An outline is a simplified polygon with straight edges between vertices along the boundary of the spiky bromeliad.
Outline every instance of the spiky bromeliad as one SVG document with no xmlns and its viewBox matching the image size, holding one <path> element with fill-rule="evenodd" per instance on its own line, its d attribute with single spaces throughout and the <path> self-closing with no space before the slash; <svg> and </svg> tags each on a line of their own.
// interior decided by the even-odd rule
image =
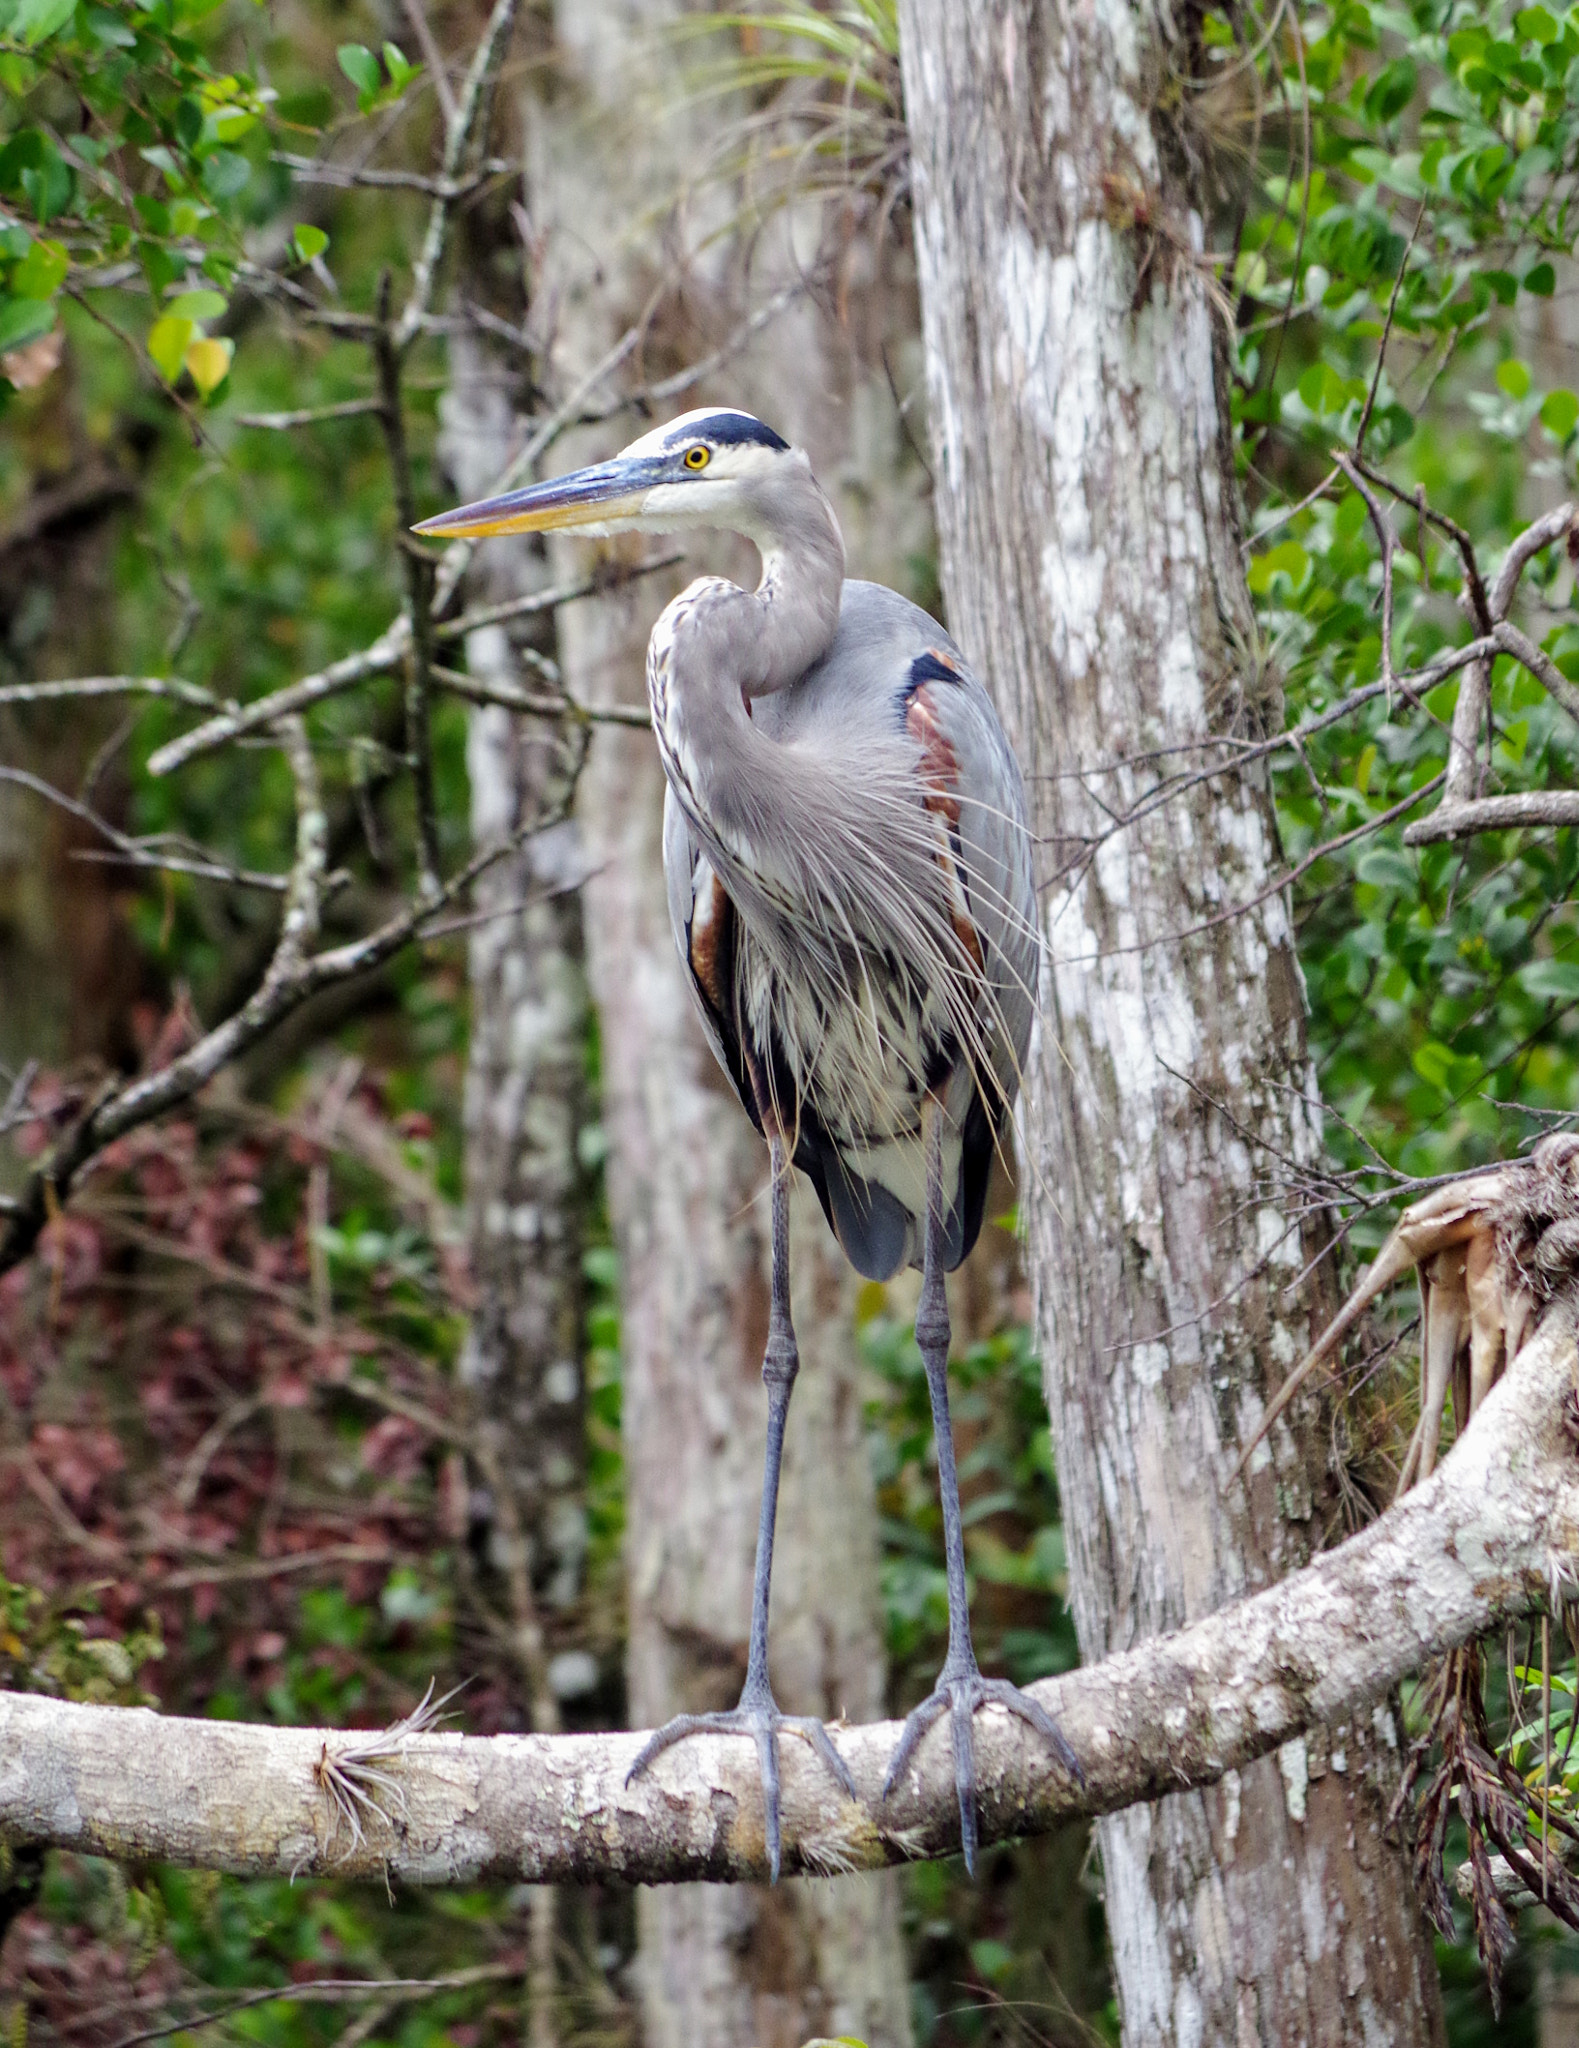
<svg viewBox="0 0 1579 2048">
<path fill-rule="evenodd" d="M 1047 1712 L 1011 1685 L 980 1676 L 972 1646 L 946 1375 L 950 1331 L 943 1276 L 967 1255 L 981 1227 L 989 1170 L 1012 1104 L 1030 1033 L 1039 949 L 1021 776 L 989 698 L 953 642 L 925 612 L 886 588 L 845 578 L 841 530 L 805 456 L 748 413 L 703 408 L 643 436 L 611 461 L 431 519 L 417 531 L 445 538 L 555 529 L 591 534 L 713 526 L 746 535 L 762 556 L 755 592 L 716 576 L 695 580 L 659 617 L 648 649 L 647 686 L 667 783 L 664 856 L 673 931 L 711 1048 L 771 1149 L 772 1303 L 764 1368 L 769 1415 L 747 1676 L 739 1705 L 728 1713 L 679 1716 L 653 1735 L 631 1769 L 637 1776 L 668 1746 L 703 1729 L 752 1735 L 758 1747 L 772 1875 L 780 1866 L 778 1731 L 802 1734 L 853 1798 L 851 1777 L 819 1720 L 780 1715 L 768 1683 L 767 1632 L 774 1524 L 785 1420 L 798 1364 L 788 1285 L 788 1166 L 805 1171 L 847 1256 L 862 1275 L 884 1281 L 908 1263 L 924 1271 L 916 1325 L 933 1411 L 946 1543 L 950 1646 L 934 1692 L 909 1716 L 888 1773 L 885 1798 L 931 1723 L 948 1712 L 965 1859 L 973 1866 L 977 1834 L 972 1714 L 989 1699 L 1029 1722 L 1071 1772 L 1078 1763 Z"/>
</svg>

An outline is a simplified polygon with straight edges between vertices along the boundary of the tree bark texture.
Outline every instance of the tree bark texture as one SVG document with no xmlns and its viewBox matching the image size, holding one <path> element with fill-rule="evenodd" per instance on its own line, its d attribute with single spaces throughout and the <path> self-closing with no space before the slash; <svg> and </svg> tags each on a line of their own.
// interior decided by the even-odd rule
<svg viewBox="0 0 1579 2048">
<path fill-rule="evenodd" d="M 557 1728 L 559 1694 L 588 1688 L 574 1650 L 554 1658 L 542 1615 L 569 1614 L 580 1595 L 585 1552 L 582 1245 L 583 1185 L 577 1138 L 587 1117 L 586 1054 L 588 1019 L 578 884 L 584 865 L 577 828 L 570 821 L 533 836 L 516 855 L 488 871 L 474 892 L 469 954 L 472 1012 L 464 1111 L 468 1234 L 476 1303 L 460 1364 L 490 1456 L 481 1496 L 490 1562 L 507 1594 L 516 1663 L 534 1728 Z M 566 766 L 553 728 L 490 706 L 471 710 L 467 750 L 474 843 L 496 843 L 552 802 Z M 457 336 L 444 408 L 444 459 L 459 496 L 472 499 L 489 489 L 503 462 L 513 424 L 508 385 L 482 348 Z M 495 541 L 478 555 L 469 583 L 475 600 L 487 603 L 530 593 L 547 582 L 544 558 L 524 540 Z M 471 674 L 518 688 L 533 687 L 504 626 L 469 634 L 466 652 Z"/>
<path fill-rule="evenodd" d="M 253 1874 L 315 1874 L 445 1885 L 483 1881 L 679 1883 L 760 1881 L 766 1859 L 755 1757 L 748 1742 L 708 1736 L 680 1748 L 666 1772 L 625 1783 L 643 1733 L 479 1738 L 245 1726 L 0 1693 L 0 1839 Z M 1314 1801 L 1304 1737 L 1318 1726 L 1332 1731 L 1329 1778 L 1350 1776 L 1367 1725 L 1388 1745 L 1391 1718 L 1374 1703 L 1433 1657 L 1524 1615 L 1579 1570 L 1579 1471 L 1568 1421 L 1578 1367 L 1571 1305 L 1553 1308 L 1443 1465 L 1390 1512 L 1302 1570 L 1187 1627 L 1030 1690 L 1061 1723 L 1083 1761 L 1083 1784 L 1050 1767 L 1042 1744 L 996 1707 L 980 1714 L 976 1734 L 984 1843 L 1127 1807 L 1177 1787 L 1215 1785 L 1228 1809 L 1243 1799 L 1253 1760 L 1276 1754 L 1280 1781 Z M 958 1811 L 947 1744 L 925 1743 L 887 1806 L 878 1797 L 900 1727 L 888 1722 L 834 1731 L 861 1798 L 853 1805 L 799 1742 L 785 1744 L 785 1869 L 851 1870 L 958 1849 Z"/>
<path fill-rule="evenodd" d="M 1319 1433 L 1279 1425 L 1237 1485 L 1233 1470 L 1274 1389 L 1311 1334 L 1307 1310 L 1286 1292 L 1310 1251 L 1278 1205 L 1276 1163 L 1314 1154 L 1303 1002 L 1268 791 L 1261 773 L 1216 775 L 1127 830 L 1112 825 L 1155 779 L 1155 751 L 1277 726 L 1281 709 L 1251 662 L 1254 643 L 1189 132 L 1175 81 L 1191 64 L 1170 13 L 1139 0 L 990 0 L 964 11 L 939 0 L 902 0 L 901 22 L 944 584 L 954 631 L 995 692 L 1024 767 L 1043 863 L 1044 981 L 1025 1112 L 1030 1254 L 1069 1546 L 1072 1606 L 1087 1659 L 1177 1627 L 1298 1566 L 1317 1542 L 1331 1503 Z M 1385 1842 L 1369 1730 L 1360 1723 L 1197 1791 L 1123 1813 L 1099 1830 L 1125 2041 L 1140 2045 L 1414 2043 L 1442 2038 L 1435 1970 L 1401 1848 Z"/>
<path fill-rule="evenodd" d="M 661 863 L 662 772 L 648 733 L 600 730 L 582 786 L 581 817 L 592 875 L 586 890 L 589 971 L 600 1017 L 609 1199 L 622 1270 L 630 1717 L 642 1723 L 735 1703 L 744 1674 L 766 1411 L 760 1369 L 769 1318 L 768 1155 L 715 1065 L 691 1010 L 669 927 Z M 694 124 L 658 125 L 656 78 L 680 101 L 680 45 L 649 39 L 675 18 L 672 8 L 578 0 L 557 10 L 562 64 L 536 121 L 533 236 L 543 254 L 539 296 L 554 307 L 554 388 L 570 390 L 662 289 L 684 279 L 644 337 L 639 359 L 648 378 L 676 370 L 721 341 L 752 307 L 730 235 L 690 269 L 672 227 L 653 226 L 699 166 Z M 835 1876 L 765 1888 L 680 1887 L 641 1895 L 639 1980 L 648 2048 L 795 2048 L 809 2036 L 852 2034 L 878 2048 L 903 2048 L 909 2039 L 907 1975 L 893 1878 Z M 884 1710 L 884 1672 L 876 1524 L 853 1330 L 854 1284 L 808 1191 L 797 1187 L 792 1222 L 794 1308 L 803 1367 L 791 1410 L 775 1552 L 770 1669 L 784 1710 L 866 1721 Z M 893 413 L 843 356 L 827 354 L 818 315 L 807 305 L 757 353 L 664 407 L 758 401 L 783 430 L 809 439 L 826 480 L 854 455 L 858 432 Z M 712 562 L 754 578 L 751 551 L 712 536 L 710 559 L 563 617 L 560 648 L 567 685 L 584 699 L 644 703 L 644 649 L 653 619 L 675 589 Z M 641 429 L 633 418 L 576 446 L 577 459 L 606 453 Z M 685 1747 L 655 1766 L 656 1783 L 688 1782 L 693 1763 Z M 703 191 L 693 208 L 728 212 Z"/>
</svg>

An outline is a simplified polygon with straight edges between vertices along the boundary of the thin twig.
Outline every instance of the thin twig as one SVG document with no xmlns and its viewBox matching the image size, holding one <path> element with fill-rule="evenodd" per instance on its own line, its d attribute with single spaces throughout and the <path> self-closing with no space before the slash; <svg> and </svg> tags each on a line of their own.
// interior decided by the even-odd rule
<svg viewBox="0 0 1579 2048">
<path fill-rule="evenodd" d="M 274 152 L 270 160 L 290 169 L 298 182 L 340 189 L 405 189 L 451 202 L 462 199 L 498 177 L 516 174 L 520 166 L 503 159 L 489 159 L 473 172 L 458 178 L 435 177 L 404 169 L 380 169 L 336 164 L 285 152 Z"/>
<path fill-rule="evenodd" d="M 410 636 L 406 660 L 405 743 L 415 787 L 418 839 L 419 889 L 429 899 L 439 892 L 440 859 L 430 731 L 430 704 L 433 658 L 434 565 L 431 557 L 410 538 L 417 515 L 404 422 L 400 354 L 389 318 L 392 278 L 386 269 L 378 291 L 379 324 L 373 343 L 381 393 L 380 416 L 391 468 L 396 518 L 396 539 L 405 575 Z"/>
<path fill-rule="evenodd" d="M 375 396 L 289 411 L 238 414 L 235 423 L 242 427 L 278 431 L 289 430 L 347 418 L 380 413 L 383 401 Z"/>
<path fill-rule="evenodd" d="M 447 183 L 458 178 L 473 140 L 474 128 L 485 105 L 493 72 L 513 30 L 517 0 L 496 0 L 466 75 L 454 118 L 447 123 L 440 177 Z M 448 235 L 456 195 L 442 189 L 434 195 L 422 246 L 414 265 L 411 294 L 392 335 L 393 345 L 402 355 L 421 330 L 430 302 Z"/>
<path fill-rule="evenodd" d="M 444 57 L 438 45 L 421 0 L 405 0 L 405 10 L 418 40 L 447 128 L 453 127 L 458 119 L 458 109 L 448 76 Z"/>
<path fill-rule="evenodd" d="M 227 702 L 201 686 L 176 678 L 142 677 L 126 675 L 85 677 L 0 686 L 0 704 L 25 704 L 137 694 L 167 699 L 210 711 L 224 707 Z"/>
</svg>

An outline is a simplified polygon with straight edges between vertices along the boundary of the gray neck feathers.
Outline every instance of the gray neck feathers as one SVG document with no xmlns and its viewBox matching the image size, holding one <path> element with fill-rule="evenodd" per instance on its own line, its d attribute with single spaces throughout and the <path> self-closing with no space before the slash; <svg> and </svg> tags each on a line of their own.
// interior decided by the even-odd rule
<svg viewBox="0 0 1579 2048">
<path fill-rule="evenodd" d="M 762 575 L 754 598 L 760 614 L 763 666 L 762 680 L 746 686 L 750 696 L 772 692 L 797 680 L 829 648 L 838 624 L 845 565 L 843 541 L 834 512 L 803 457 L 762 479 L 747 510 L 745 528 L 762 556 Z"/>
</svg>

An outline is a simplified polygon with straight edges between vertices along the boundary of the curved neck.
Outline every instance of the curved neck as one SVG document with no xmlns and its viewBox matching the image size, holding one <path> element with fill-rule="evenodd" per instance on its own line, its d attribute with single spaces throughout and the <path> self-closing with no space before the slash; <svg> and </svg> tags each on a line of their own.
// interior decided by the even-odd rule
<svg viewBox="0 0 1579 2048">
<path fill-rule="evenodd" d="M 773 692 L 795 682 L 831 645 L 838 622 L 845 563 L 842 537 L 834 511 L 804 461 L 782 474 L 764 478 L 739 521 L 739 528 L 758 547 L 763 569 L 754 597 L 759 613 L 759 656 L 742 688 L 749 698 Z"/>
<path fill-rule="evenodd" d="M 792 754 L 753 725 L 750 701 L 795 684 L 830 647 L 838 627 L 845 555 L 837 520 L 803 457 L 783 475 L 763 478 L 748 498 L 736 501 L 726 524 L 752 540 L 762 557 L 762 573 L 755 592 L 718 578 L 699 580 L 668 605 L 655 627 L 648 659 L 649 692 L 667 775 L 691 820 L 724 859 L 732 846 L 750 844 L 776 868 L 774 841 L 797 766 Z"/>
</svg>

